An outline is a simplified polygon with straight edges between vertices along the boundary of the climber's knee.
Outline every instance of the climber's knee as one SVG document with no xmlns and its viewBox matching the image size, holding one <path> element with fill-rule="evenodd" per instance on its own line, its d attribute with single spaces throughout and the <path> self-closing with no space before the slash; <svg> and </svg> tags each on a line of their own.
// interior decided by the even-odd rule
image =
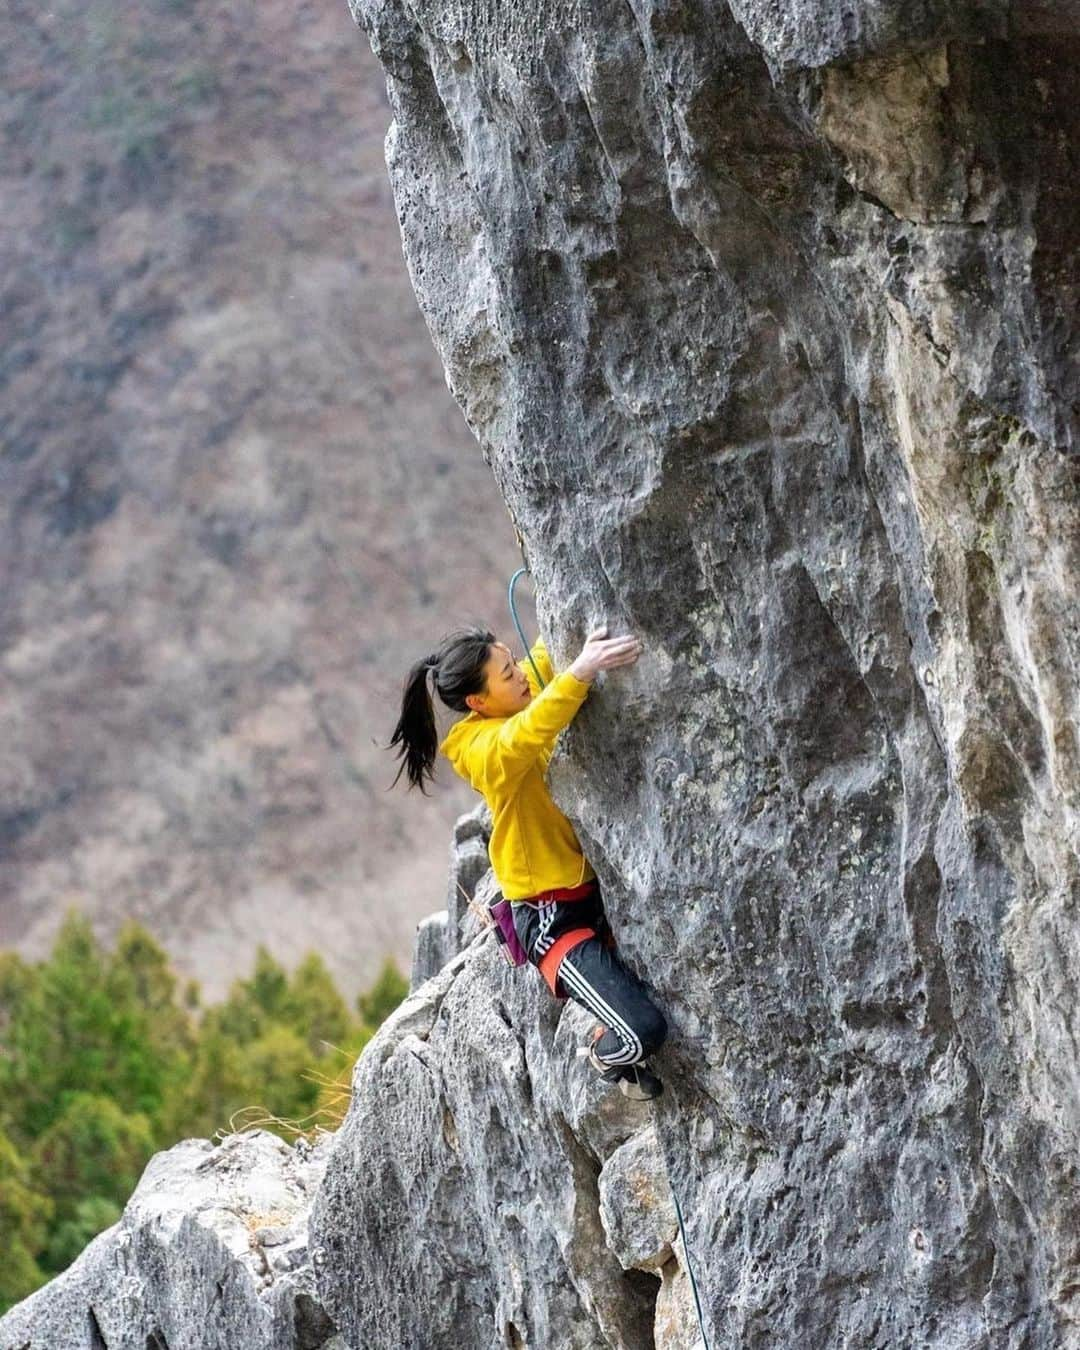
<svg viewBox="0 0 1080 1350">
<path fill-rule="evenodd" d="M 635 1028 L 641 1041 L 643 1049 L 643 1055 L 648 1056 L 656 1052 L 666 1039 L 668 1029 L 666 1020 L 661 1012 L 650 1003 L 647 1013 L 638 1020 Z"/>
</svg>

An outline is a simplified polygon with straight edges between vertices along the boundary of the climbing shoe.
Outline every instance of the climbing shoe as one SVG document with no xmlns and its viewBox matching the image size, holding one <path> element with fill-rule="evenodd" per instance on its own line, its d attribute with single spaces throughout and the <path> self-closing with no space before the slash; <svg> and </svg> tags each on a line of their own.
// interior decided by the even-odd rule
<svg viewBox="0 0 1080 1350">
<path fill-rule="evenodd" d="M 603 1081 L 616 1082 L 620 1080 L 623 1071 L 621 1066 L 606 1064 L 598 1058 L 595 1052 L 595 1043 L 606 1033 L 606 1027 L 598 1026 L 593 1030 L 591 1043 L 578 1051 L 579 1056 L 586 1058 L 590 1066 Z"/>
<path fill-rule="evenodd" d="M 593 1031 L 591 1043 L 577 1052 L 588 1060 L 590 1066 L 604 1082 L 616 1082 L 621 1093 L 629 1099 L 641 1101 L 654 1099 L 662 1093 L 662 1082 L 642 1063 L 626 1066 L 605 1064 L 595 1053 L 596 1042 L 604 1035 L 606 1028 L 598 1025 Z"/>
<path fill-rule="evenodd" d="M 654 1099 L 660 1096 L 663 1090 L 662 1082 L 643 1062 L 622 1068 L 618 1086 L 623 1095 L 632 1100 L 641 1101 Z"/>
</svg>

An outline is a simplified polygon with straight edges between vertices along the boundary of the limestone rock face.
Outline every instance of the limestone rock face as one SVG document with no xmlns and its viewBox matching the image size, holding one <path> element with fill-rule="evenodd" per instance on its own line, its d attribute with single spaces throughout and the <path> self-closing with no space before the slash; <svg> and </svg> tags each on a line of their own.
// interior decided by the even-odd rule
<svg viewBox="0 0 1080 1350">
<path fill-rule="evenodd" d="M 446 908 L 426 917 L 417 928 L 410 984 L 413 990 L 434 974 L 479 931 L 486 905 L 499 894 L 489 865 L 488 846 L 491 830 L 491 813 L 482 799 L 473 810 L 459 818 L 454 827 L 449 853 Z"/>
<path fill-rule="evenodd" d="M 607 1159 L 599 1177 L 600 1214 L 608 1244 L 615 1252 L 624 1268 L 659 1269 L 671 1258 L 673 1241 L 678 1237 L 676 1213 L 667 1181 L 662 1170 L 659 1148 L 654 1129 L 651 1124 L 638 1132 Z"/>
<path fill-rule="evenodd" d="M 449 381 L 520 528 L 539 593 L 540 626 L 561 665 L 597 620 L 641 634 L 646 652 L 634 668 L 600 678 L 549 770 L 553 790 L 598 872 L 624 959 L 650 982 L 671 1026 L 654 1126 L 684 1213 L 711 1344 L 750 1347 L 1045 1347 L 1080 1344 L 1080 1223 L 1078 745 L 1077 172 L 1079 31 L 1075 5 L 878 0 L 845 4 L 634 0 L 629 4 L 353 0 L 386 76 L 393 112 L 386 152 L 410 274 Z M 530 972 L 508 971 L 483 939 L 416 993 L 430 1010 L 360 1062 L 354 1106 L 316 1207 L 327 1302 L 356 1346 L 642 1346 L 685 1305 L 671 1281 L 626 1273 L 605 1239 L 596 1180 L 622 1140 L 571 1057 L 582 1015 L 553 1004 Z M 356 1268 L 378 1270 L 380 1308 L 372 1309 Z"/>
<path fill-rule="evenodd" d="M 0 1318 L 0 1350 L 346 1350 L 316 1296 L 307 1249 L 307 1220 L 310 1201 L 328 1156 L 329 1138 L 292 1147 L 265 1130 L 227 1136 L 220 1144 L 191 1138 L 153 1157 L 119 1221 L 92 1241 L 70 1268 Z"/>
<path fill-rule="evenodd" d="M 660 1265 L 672 1264 L 670 1205 L 655 1136 L 649 1130 L 649 1108 L 629 1101 L 577 1068 L 573 1052 L 594 1020 L 573 1004 L 560 1011 L 533 969 L 512 970 L 499 955 L 492 935 L 481 934 L 405 1002 L 368 1045 L 355 1070 L 351 1110 L 336 1139 L 310 1218 L 311 1246 L 321 1300 L 349 1347 L 542 1346 L 576 1350 L 612 1345 L 641 1350 L 653 1347 L 653 1313 Z M 608 1223 L 621 1225 L 615 1241 L 604 1234 L 604 1197 Z M 652 1178 L 645 1204 L 636 1192 L 645 1174 Z"/>
</svg>

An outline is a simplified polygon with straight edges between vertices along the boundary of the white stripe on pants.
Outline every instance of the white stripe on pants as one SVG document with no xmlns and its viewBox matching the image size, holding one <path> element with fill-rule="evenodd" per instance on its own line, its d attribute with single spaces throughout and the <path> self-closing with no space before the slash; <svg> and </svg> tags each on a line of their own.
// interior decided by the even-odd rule
<svg viewBox="0 0 1080 1350">
<path fill-rule="evenodd" d="M 588 981 L 581 970 L 573 964 L 573 950 L 563 958 L 559 968 L 559 977 L 568 988 L 623 1041 L 623 1049 L 614 1055 L 596 1056 L 604 1063 L 612 1065 L 625 1065 L 634 1063 L 645 1057 L 641 1041 L 626 1021 L 618 1015 L 611 1006 Z"/>
</svg>

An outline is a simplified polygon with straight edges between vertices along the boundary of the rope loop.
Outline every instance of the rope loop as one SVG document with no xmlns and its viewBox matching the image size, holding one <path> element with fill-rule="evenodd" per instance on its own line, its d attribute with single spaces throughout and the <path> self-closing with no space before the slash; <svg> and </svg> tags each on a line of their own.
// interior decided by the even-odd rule
<svg viewBox="0 0 1080 1350">
<path fill-rule="evenodd" d="M 514 590 L 517 580 L 523 575 L 531 575 L 526 567 L 522 567 L 513 574 L 509 584 L 508 601 L 510 610 L 517 633 L 523 645 L 524 652 L 535 674 L 541 688 L 546 687 L 546 683 L 541 676 L 536 664 L 532 657 L 517 611 L 514 596 Z"/>
</svg>

